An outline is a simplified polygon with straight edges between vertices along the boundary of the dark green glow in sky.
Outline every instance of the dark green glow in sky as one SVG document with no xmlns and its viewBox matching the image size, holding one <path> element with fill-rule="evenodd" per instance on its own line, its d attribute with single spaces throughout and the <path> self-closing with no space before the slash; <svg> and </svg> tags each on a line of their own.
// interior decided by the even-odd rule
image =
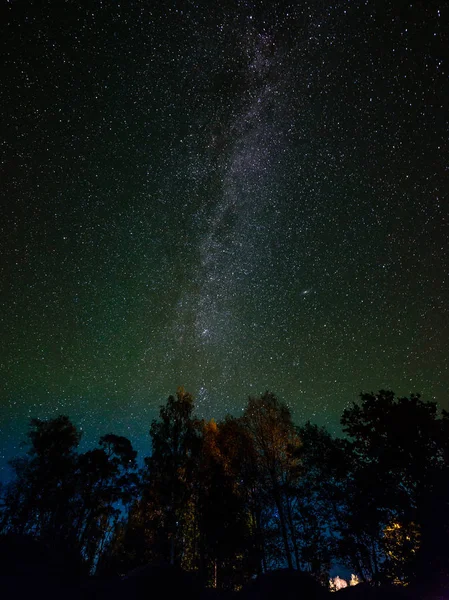
<svg viewBox="0 0 449 600">
<path fill-rule="evenodd" d="M 91 442 L 109 431 L 129 436 L 139 450 L 148 451 L 148 428 L 160 404 L 181 384 L 195 395 L 200 416 L 221 418 L 227 411 L 238 415 L 248 396 L 270 389 L 291 406 L 297 423 L 309 418 L 335 430 L 343 408 L 361 392 L 389 388 L 400 394 L 416 392 L 448 409 L 448 96 L 448 8 L 444 2 L 315 1 L 309 2 L 225 2 L 214 8 L 210 2 L 47 2 L 9 2 L 1 30 L 4 62 L 0 95 L 3 127 L 0 182 L 4 211 L 1 221 L 1 425 L 0 468 L 17 451 L 29 418 L 68 414 Z"/>
</svg>

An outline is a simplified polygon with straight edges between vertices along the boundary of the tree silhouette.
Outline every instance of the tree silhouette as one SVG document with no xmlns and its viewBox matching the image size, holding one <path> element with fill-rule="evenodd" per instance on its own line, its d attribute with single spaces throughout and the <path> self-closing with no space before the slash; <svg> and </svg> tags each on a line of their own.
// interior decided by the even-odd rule
<svg viewBox="0 0 449 600">
<path fill-rule="evenodd" d="M 2 517 L 2 530 L 20 534 L 31 534 L 37 537 L 57 540 L 68 538 L 69 532 L 67 522 L 67 515 L 71 514 L 75 483 L 74 478 L 77 456 L 75 451 L 82 436 L 66 416 L 61 416 L 45 422 L 39 419 L 31 419 L 28 436 L 31 441 L 31 446 L 26 456 L 14 459 L 11 463 L 16 479 L 6 488 L 5 507 Z"/>
<path fill-rule="evenodd" d="M 300 442 L 295 430 L 288 407 L 279 401 L 274 394 L 267 392 L 258 398 L 249 398 L 242 419 L 244 425 L 251 436 L 255 450 L 260 488 L 267 491 L 274 508 L 273 515 L 275 520 L 279 522 L 285 559 L 289 568 L 293 569 L 293 562 L 292 555 L 294 555 L 296 568 L 299 568 L 299 554 L 294 531 L 290 490 L 299 475 L 299 463 L 296 452 Z"/>
<path fill-rule="evenodd" d="M 216 424 L 213 420 L 204 424 L 202 438 L 203 444 L 196 474 L 197 490 L 197 514 L 200 539 L 199 565 L 205 581 L 218 589 L 232 589 L 237 585 L 242 585 L 255 571 L 250 567 L 254 549 L 250 516 L 246 491 L 239 476 L 241 472 L 232 461 L 234 453 L 238 450 L 241 437 L 236 435 L 236 429 L 230 425 L 232 420 L 228 419 L 222 424 Z"/>
<path fill-rule="evenodd" d="M 147 461 L 150 477 L 150 489 L 148 493 L 149 500 L 154 506 L 154 519 L 161 546 L 162 555 L 173 565 L 179 566 L 183 558 L 183 536 L 189 526 L 192 516 L 193 472 L 196 454 L 199 448 L 199 423 L 193 417 L 193 397 L 182 388 L 178 388 L 176 395 L 168 398 L 166 405 L 161 407 L 159 419 L 152 422 L 150 430 L 152 445 L 152 455 Z"/>
<path fill-rule="evenodd" d="M 298 452 L 301 468 L 301 473 L 296 490 L 297 503 L 295 516 L 301 565 L 302 570 L 309 572 L 322 582 L 327 582 L 332 560 L 338 558 L 338 545 L 345 513 L 347 509 L 347 456 L 342 440 L 333 438 L 325 428 L 307 422 L 304 426 L 297 427 L 297 432 L 301 442 Z"/>
<path fill-rule="evenodd" d="M 100 439 L 100 447 L 80 455 L 76 452 L 81 436 L 67 416 L 60 416 L 46 421 L 32 418 L 28 436 L 31 441 L 31 446 L 26 456 L 11 461 L 16 478 L 7 486 L 1 516 L 1 532 L 18 535 L 30 535 L 78 558 L 87 570 L 93 570 L 105 543 L 112 531 L 121 510 L 132 498 L 136 481 L 133 476 L 136 454 L 127 438 L 109 434 Z"/>
<path fill-rule="evenodd" d="M 361 394 L 361 405 L 355 404 L 344 411 L 341 421 L 345 431 L 351 438 L 349 447 L 354 459 L 352 475 L 353 505 L 359 508 L 353 510 L 350 526 L 355 531 L 364 531 L 376 546 L 376 555 L 382 559 L 392 555 L 391 546 L 395 538 L 390 532 L 397 530 L 419 533 L 411 543 L 413 550 L 408 568 L 404 571 L 404 555 L 398 561 L 403 572 L 401 576 L 406 583 L 436 567 L 434 559 L 438 554 L 439 570 L 447 570 L 448 524 L 447 510 L 449 501 L 447 447 L 448 420 L 446 413 L 439 419 L 435 402 L 422 402 L 419 395 L 413 395 L 409 398 L 395 398 L 394 392 L 381 390 L 378 394 Z M 377 562 L 372 576 L 381 576 L 382 565 Z M 391 560 L 384 565 L 391 567 Z M 385 531 L 389 531 L 390 535 L 385 536 Z M 398 546 L 401 538 L 398 534 Z"/>
<path fill-rule="evenodd" d="M 15 478 L 3 488 L 0 504 L 0 529 L 2 548 L 38 548 L 73 565 L 73 573 L 124 574 L 144 565 L 165 565 L 170 572 L 189 571 L 200 576 L 203 583 L 222 592 L 243 587 L 256 575 L 261 575 L 277 566 L 306 571 L 316 580 L 326 581 L 333 560 L 348 566 L 365 584 L 414 584 L 430 577 L 449 586 L 449 412 L 438 413 L 435 402 L 423 402 L 418 395 L 399 399 L 390 391 L 366 394 L 343 413 L 341 421 L 346 438 L 333 438 L 326 429 L 309 423 L 295 428 L 289 409 L 270 392 L 249 399 L 241 417 L 207 422 L 195 418 L 193 397 L 181 387 L 169 398 L 150 427 L 152 452 L 141 472 L 137 471 L 136 454 L 129 439 L 109 433 L 100 438 L 98 447 L 79 454 L 80 433 L 65 415 L 45 421 L 33 418 L 28 435 L 30 446 L 26 455 L 12 460 Z M 37 559 L 34 567 L 23 565 L 24 571 L 35 572 L 41 564 Z"/>
<path fill-rule="evenodd" d="M 137 453 L 133 449 L 131 443 L 127 438 L 112 434 L 108 434 L 100 438 L 99 444 L 100 448 L 88 451 L 79 456 L 76 474 L 77 486 L 78 513 L 75 523 L 77 539 L 88 565 L 91 570 L 99 558 L 106 543 L 113 533 L 123 509 L 127 507 L 136 494 L 137 478 L 135 471 Z"/>
</svg>

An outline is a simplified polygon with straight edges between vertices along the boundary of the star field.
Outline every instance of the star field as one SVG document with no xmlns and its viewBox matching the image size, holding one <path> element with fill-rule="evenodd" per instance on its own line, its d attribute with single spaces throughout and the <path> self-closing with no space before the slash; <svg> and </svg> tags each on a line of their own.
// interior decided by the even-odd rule
<svg viewBox="0 0 449 600">
<path fill-rule="evenodd" d="M 448 8 L 444 2 L 343 1 L 277 2 L 140 2 L 32 2 L 6 1 L 0 27 L 3 62 L 0 98 L 2 125 L 0 186 L 2 199 L 1 238 L 1 325 L 0 469 L 20 450 L 29 418 L 67 414 L 84 431 L 86 445 L 110 431 L 130 437 L 138 450 L 148 454 L 148 428 L 159 407 L 180 384 L 195 395 L 200 416 L 220 418 L 228 412 L 239 414 L 247 398 L 269 389 L 289 404 L 298 423 L 309 418 L 336 431 L 342 410 L 361 392 L 389 388 L 400 394 L 416 392 L 448 409 L 448 301 Z"/>
</svg>

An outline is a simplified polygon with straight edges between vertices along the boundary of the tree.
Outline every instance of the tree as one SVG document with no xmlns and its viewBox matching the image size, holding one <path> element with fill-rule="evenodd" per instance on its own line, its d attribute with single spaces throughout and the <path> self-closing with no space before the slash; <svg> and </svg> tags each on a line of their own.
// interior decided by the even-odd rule
<svg viewBox="0 0 449 600">
<path fill-rule="evenodd" d="M 82 436 L 66 416 L 60 416 L 51 420 L 31 419 L 28 436 L 31 441 L 31 446 L 26 456 L 15 459 L 11 462 L 15 478 L 6 489 L 5 506 L 2 519 L 2 531 L 21 534 L 31 534 L 37 537 L 50 539 L 54 541 L 68 538 L 69 534 L 67 517 L 71 512 L 75 481 L 74 477 L 77 457 L 75 451 Z"/>
<path fill-rule="evenodd" d="M 283 545 L 283 556 L 289 568 L 293 568 L 292 554 L 295 559 L 296 568 L 299 568 L 299 552 L 296 542 L 293 520 L 291 499 L 292 499 L 291 489 L 299 475 L 299 462 L 296 451 L 300 443 L 293 424 L 290 411 L 286 405 L 278 400 L 275 395 L 270 392 L 266 392 L 258 398 L 249 397 L 242 419 L 243 424 L 251 436 L 255 449 L 260 489 L 267 491 L 272 502 L 274 520 L 278 521 Z"/>
<path fill-rule="evenodd" d="M 254 541 L 248 497 L 242 476 L 243 470 L 235 459 L 237 454 L 243 454 L 245 449 L 242 445 L 244 433 L 242 428 L 235 427 L 237 421 L 229 416 L 224 422 L 217 425 L 213 420 L 203 424 L 201 453 L 195 477 L 196 487 L 196 511 L 200 540 L 199 566 L 205 582 L 220 590 L 233 590 L 244 584 L 254 572 Z"/>
<path fill-rule="evenodd" d="M 76 452 L 81 435 L 65 415 L 46 421 L 31 419 L 29 436 L 31 446 L 26 456 L 12 461 L 15 477 L 6 490 L 1 518 L 1 533 L 28 535 L 50 544 L 56 549 L 74 557 L 89 571 L 93 570 L 121 512 L 133 498 L 136 482 L 134 470 L 136 454 L 127 438 L 110 434 L 100 438 L 100 447 L 80 455 Z"/>
<path fill-rule="evenodd" d="M 233 493 L 237 495 L 241 504 L 241 509 L 245 514 L 245 525 L 242 533 L 245 539 L 243 553 L 241 549 L 242 562 L 239 567 L 244 583 L 255 574 L 260 574 L 267 570 L 265 528 L 265 513 L 271 514 L 267 492 L 260 485 L 260 475 L 258 467 L 258 456 L 251 436 L 242 417 L 238 419 L 228 415 L 223 422 L 218 423 L 218 445 L 220 452 L 220 458 L 224 474 L 233 485 Z"/>
<path fill-rule="evenodd" d="M 419 549 L 417 535 L 412 545 L 415 552 L 409 554 L 409 568 L 404 571 L 404 562 L 402 558 L 396 561 L 404 573 L 400 576 L 408 581 L 436 567 L 434 558 L 438 555 L 439 570 L 448 568 L 448 536 L 449 524 L 447 514 L 449 504 L 447 446 L 448 421 L 445 413 L 439 419 L 435 402 L 422 402 L 419 395 L 413 395 L 409 398 L 395 398 L 394 392 L 382 390 L 377 394 L 361 394 L 361 405 L 354 403 L 352 407 L 345 410 L 341 420 L 344 430 L 350 437 L 349 447 L 354 459 L 354 466 L 351 475 L 353 485 L 355 506 L 360 507 L 353 512 L 352 524 L 355 530 L 365 531 L 376 544 L 381 562 L 375 565 L 375 575 L 386 575 L 394 578 L 399 575 L 391 572 L 391 561 L 385 562 L 386 557 L 396 553 L 391 549 L 394 539 L 400 545 L 401 535 L 392 536 L 391 527 L 398 523 L 401 531 L 420 531 Z"/>
<path fill-rule="evenodd" d="M 110 433 L 101 437 L 99 443 L 100 447 L 89 451 L 79 456 L 76 474 L 77 482 L 77 489 L 78 513 L 74 525 L 76 529 L 76 537 L 90 569 L 94 568 L 107 542 L 111 538 L 121 514 L 128 506 L 136 495 L 138 480 L 135 470 L 137 452 L 133 450 L 131 443 L 127 438 Z"/>
<path fill-rule="evenodd" d="M 169 560 L 170 564 L 180 566 L 183 560 L 184 535 L 192 518 L 191 504 L 193 489 L 193 471 L 195 463 L 195 457 L 199 449 L 199 422 L 193 418 L 193 397 L 182 388 L 178 388 L 176 395 L 168 398 L 166 405 L 160 408 L 160 418 L 152 422 L 150 432 L 152 443 L 152 455 L 147 461 L 149 471 L 150 485 L 147 491 L 147 501 L 153 504 L 154 524 L 159 535 L 162 556 Z"/>
<path fill-rule="evenodd" d="M 343 525 L 347 499 L 347 458 L 343 441 L 332 437 L 326 428 L 308 423 L 296 429 L 301 442 L 298 452 L 300 461 L 301 475 L 297 483 L 296 490 L 295 522 L 298 541 L 301 569 L 310 573 L 324 584 L 328 581 L 331 562 L 338 556 L 338 545 Z"/>
</svg>

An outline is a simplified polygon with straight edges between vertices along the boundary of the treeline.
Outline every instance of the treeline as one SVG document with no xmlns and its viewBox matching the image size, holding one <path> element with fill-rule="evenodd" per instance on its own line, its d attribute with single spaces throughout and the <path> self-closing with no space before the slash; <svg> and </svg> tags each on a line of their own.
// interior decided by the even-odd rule
<svg viewBox="0 0 449 600">
<path fill-rule="evenodd" d="M 318 581 L 327 582 L 331 563 L 343 564 L 363 581 L 405 584 L 430 578 L 449 580 L 449 414 L 417 396 L 398 398 L 390 391 L 361 395 L 360 401 L 344 411 L 341 421 L 345 438 L 333 438 L 326 429 L 309 423 L 295 427 L 289 408 L 270 392 L 249 400 L 240 418 L 229 416 L 220 422 L 195 419 L 193 397 L 181 388 L 164 405 L 150 427 L 152 453 L 139 470 L 130 440 L 109 433 L 100 439 L 99 447 L 81 454 L 77 450 L 81 435 L 65 415 L 48 421 L 32 419 L 29 435 L 31 445 L 26 456 L 12 460 L 14 479 L 4 488 L 0 514 L 0 534 L 28 535 L 58 548 L 78 573 L 124 574 L 144 564 L 170 564 L 197 574 L 206 585 L 223 590 L 237 590 L 255 575 L 280 566 L 310 572 Z"/>
</svg>

